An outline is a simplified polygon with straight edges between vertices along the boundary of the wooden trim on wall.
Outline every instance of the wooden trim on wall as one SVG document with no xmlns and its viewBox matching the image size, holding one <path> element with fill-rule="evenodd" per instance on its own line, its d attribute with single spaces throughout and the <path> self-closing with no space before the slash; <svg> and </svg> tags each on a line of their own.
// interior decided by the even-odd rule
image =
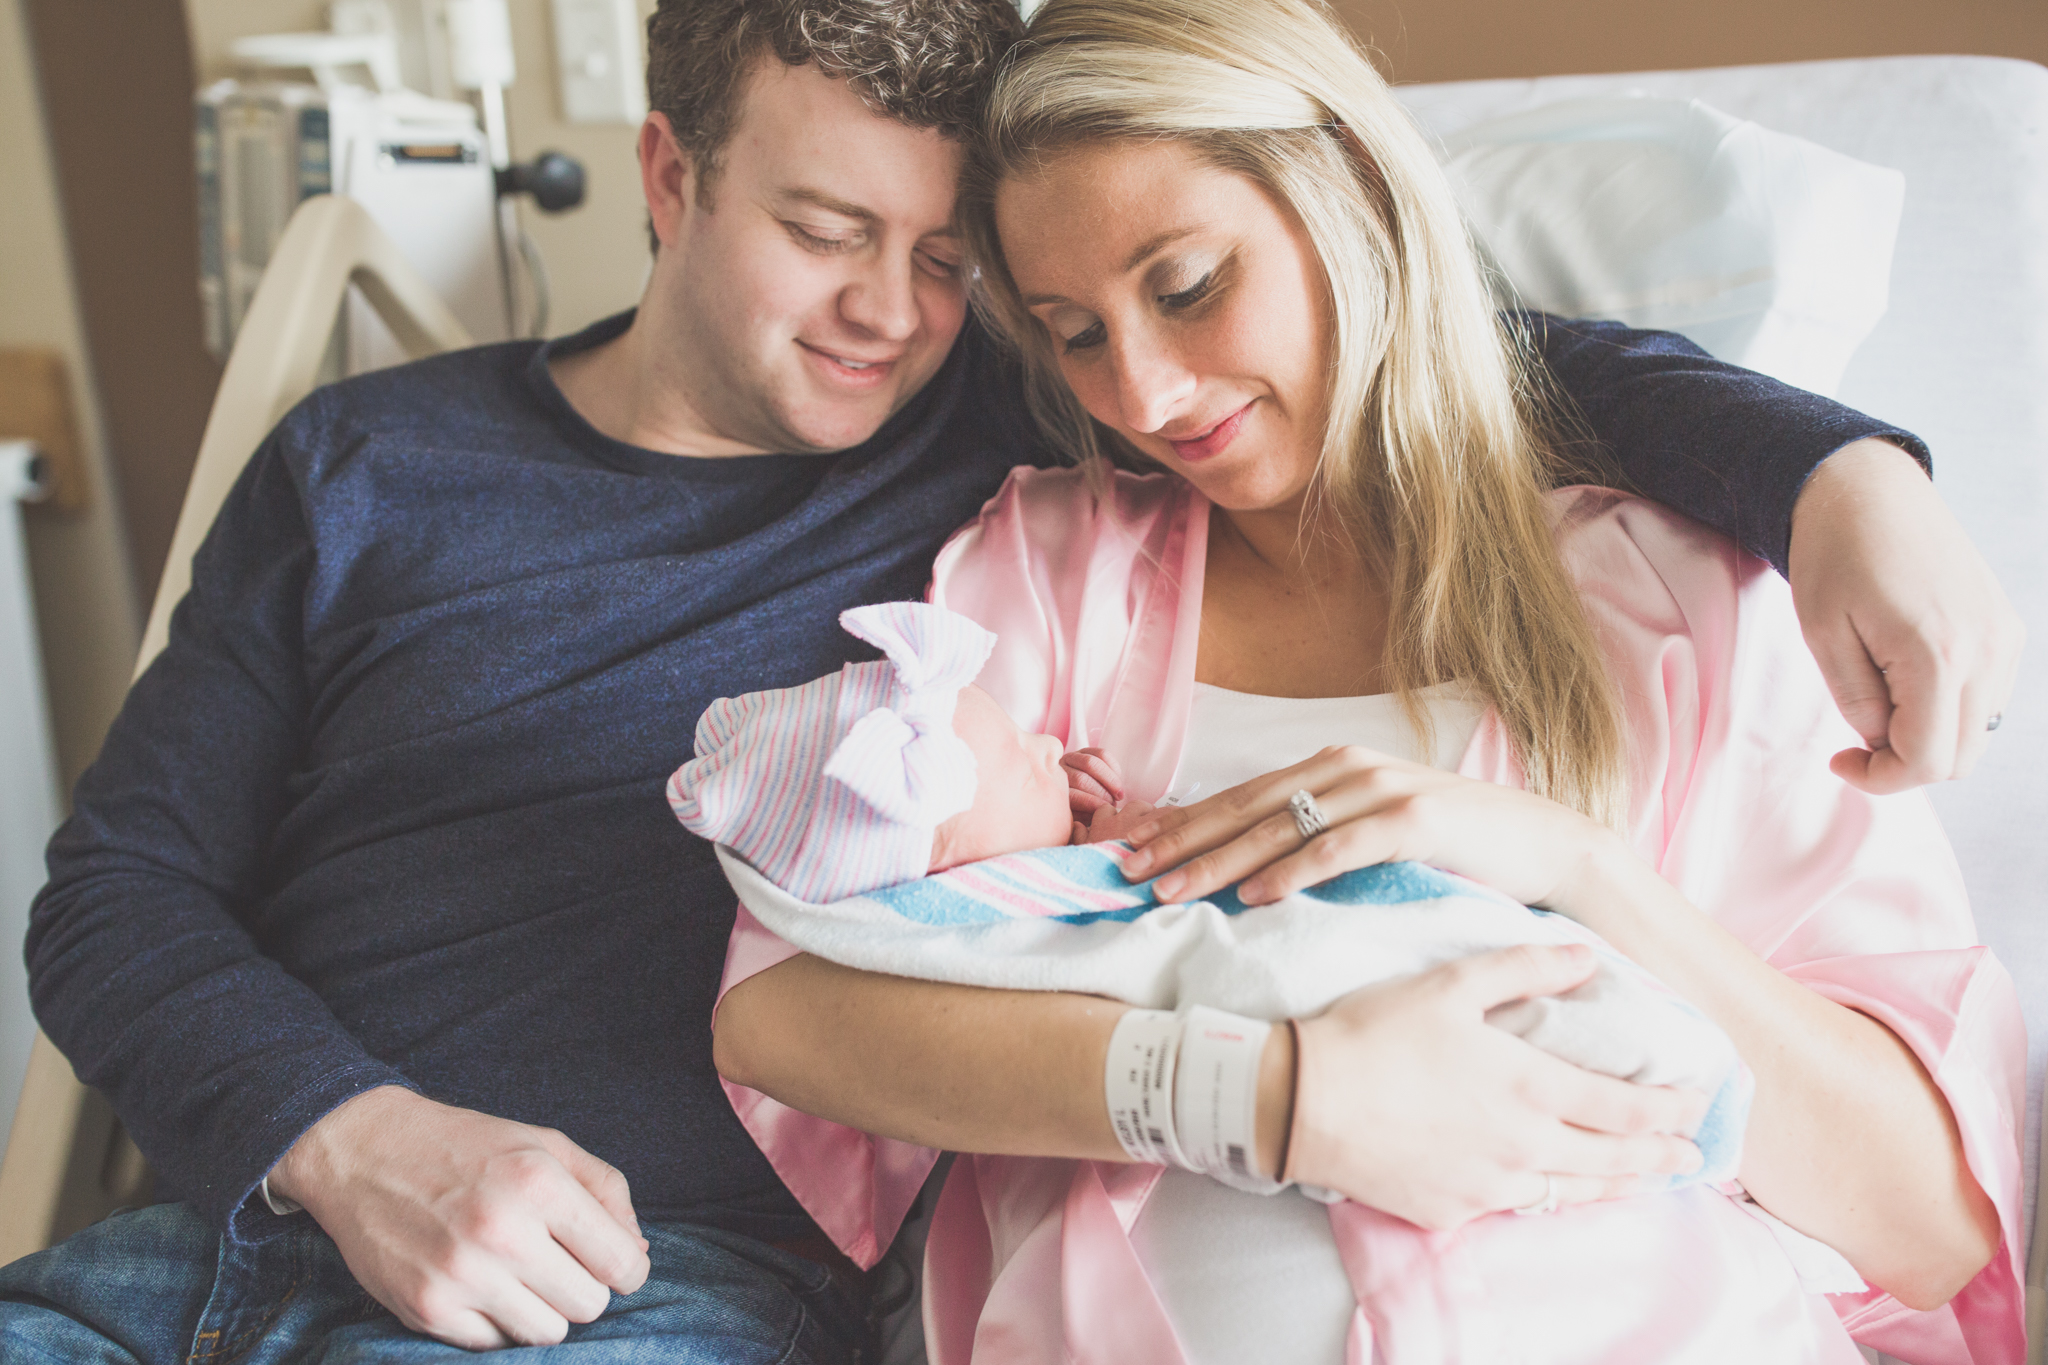
<svg viewBox="0 0 2048 1365">
<path fill-rule="evenodd" d="M 84 510 L 88 499 L 88 481 L 72 389 L 61 352 L 48 347 L 0 347 L 0 439 L 19 438 L 34 441 L 45 464 L 43 477 L 46 495 L 35 507 L 72 514 Z"/>
<path fill-rule="evenodd" d="M 204 347 L 197 290 L 197 221 L 192 129 L 193 67 L 182 0 L 23 0 L 85 337 L 99 393 L 109 464 L 129 544 L 138 597 L 147 602 L 160 574 L 220 370 Z"/>
<path fill-rule="evenodd" d="M 2048 4 L 2041 0 L 1720 0 L 1702 4 L 1647 3 L 1643 0 L 1331 0 L 1332 6 L 1380 55 L 1382 69 L 1399 83 L 1728 66 L 1844 58 L 1923 54 L 2004 56 L 2048 64 Z"/>
</svg>

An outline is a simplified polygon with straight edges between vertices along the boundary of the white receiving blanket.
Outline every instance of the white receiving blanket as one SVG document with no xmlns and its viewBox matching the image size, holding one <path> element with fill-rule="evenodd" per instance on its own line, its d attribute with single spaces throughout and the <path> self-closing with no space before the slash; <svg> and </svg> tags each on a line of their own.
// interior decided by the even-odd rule
<svg viewBox="0 0 2048 1365">
<path fill-rule="evenodd" d="M 1198 1003 L 1269 1021 L 1312 1016 L 1361 986 L 1403 978 L 1479 952 L 1525 944 L 1588 944 L 1600 957 L 1595 976 L 1568 994 L 1501 1005 L 1487 1020 L 1580 1067 L 1638 1083 L 1692 1087 L 1715 1097 L 1694 1139 L 1706 1159 L 1700 1171 L 1671 1178 L 1671 1186 L 1731 1181 L 1737 1169 L 1754 1081 L 1722 1030 L 1575 921 L 1524 906 L 1470 881 L 1415 863 L 1395 863 L 1354 871 L 1270 905 L 1248 908 L 1229 890 L 1196 903 L 1159 905 L 1148 883 L 1130 885 L 1120 871 L 1129 846 L 1106 843 L 1005 855 L 832 904 L 810 905 L 783 892 L 728 848 L 718 847 L 720 862 L 744 904 L 768 929 L 801 950 L 852 968 L 957 984 L 1095 994 L 1158 1010 Z"/>
</svg>

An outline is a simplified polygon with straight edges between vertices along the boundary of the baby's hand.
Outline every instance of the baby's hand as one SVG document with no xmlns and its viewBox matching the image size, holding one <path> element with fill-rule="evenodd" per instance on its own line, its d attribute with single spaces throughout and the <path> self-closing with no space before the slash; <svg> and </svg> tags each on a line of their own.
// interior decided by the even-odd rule
<svg viewBox="0 0 2048 1365">
<path fill-rule="evenodd" d="M 1124 799 L 1125 793 L 1120 770 L 1102 749 L 1091 747 L 1068 752 L 1059 760 L 1067 775 L 1071 810 L 1077 826 L 1085 829 L 1093 817 L 1104 808 L 1113 808 Z"/>
<path fill-rule="evenodd" d="M 1150 803 L 1135 800 L 1124 803 L 1121 807 L 1103 806 L 1095 811 L 1085 828 L 1076 821 L 1077 843 L 1098 843 L 1122 838 L 1131 830 L 1151 816 L 1155 809 Z"/>
</svg>

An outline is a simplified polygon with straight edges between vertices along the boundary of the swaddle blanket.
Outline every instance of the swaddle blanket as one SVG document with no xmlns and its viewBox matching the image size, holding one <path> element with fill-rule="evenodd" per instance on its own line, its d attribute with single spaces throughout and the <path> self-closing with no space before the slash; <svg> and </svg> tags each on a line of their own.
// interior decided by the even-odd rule
<svg viewBox="0 0 2048 1365">
<path fill-rule="evenodd" d="M 1003 855 L 830 904 L 809 904 L 787 894 L 724 845 L 717 854 L 741 901 L 768 929 L 805 952 L 854 968 L 955 984 L 1098 994 L 1144 1008 L 1173 1009 L 1196 1003 L 1272 1021 L 1316 1014 L 1353 989 L 1409 976 L 1479 952 L 1526 944 L 1587 944 L 1599 957 L 1595 975 L 1568 993 L 1507 1004 L 1488 1012 L 1488 1021 L 1577 1066 L 1641 1084 L 1687 1086 L 1714 1097 L 1694 1139 L 1706 1159 L 1700 1171 L 1670 1178 L 1669 1187 L 1734 1180 L 1754 1082 L 1726 1035 L 1694 1008 L 1574 920 L 1530 908 L 1476 883 L 1415 863 L 1393 863 L 1354 871 L 1266 906 L 1248 907 L 1230 890 L 1193 903 L 1159 904 L 1150 883 L 1129 884 L 1120 870 L 1130 846 L 1115 842 Z"/>
</svg>

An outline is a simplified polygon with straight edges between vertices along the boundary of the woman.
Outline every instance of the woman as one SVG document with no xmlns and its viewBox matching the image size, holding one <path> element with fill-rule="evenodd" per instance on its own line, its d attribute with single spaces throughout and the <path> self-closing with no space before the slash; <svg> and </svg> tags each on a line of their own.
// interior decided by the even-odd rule
<svg viewBox="0 0 2048 1365">
<path fill-rule="evenodd" d="M 1953 863 L 1919 798 L 1874 801 L 1825 777 L 1825 755 L 1847 739 L 1801 646 L 1782 583 L 1706 531 L 1620 494 L 1581 489 L 1549 495 L 1544 408 L 1489 303 L 1450 198 L 1421 138 L 1335 24 L 1297 0 L 1051 0 L 994 96 L 963 214 L 993 320 L 1024 354 L 1042 419 L 1082 458 L 1079 471 L 1022 472 L 940 559 L 933 598 L 996 629 L 1002 643 L 982 682 L 1021 723 L 1116 756 L 1135 798 L 1205 800 L 1138 831 L 1134 876 L 1172 870 L 1162 894 L 1198 897 L 1296 849 L 1240 888 L 1249 902 L 1387 858 L 1432 862 L 1583 921 L 1709 1013 L 1735 1040 L 1758 1079 L 1741 1182 L 1758 1207 L 1842 1256 L 1871 1288 L 1820 1300 L 1764 1225 L 1721 1195 L 1695 1197 L 1694 1241 L 1654 1247 L 1619 1243 L 1604 1181 L 1543 1175 L 1545 1158 L 1503 1162 L 1498 1207 L 1574 1205 L 1548 1219 L 1481 1219 L 1447 1242 L 1381 1213 L 1451 1229 L 1482 1210 L 1415 1202 L 1406 1178 L 1434 1152 L 1348 1165 L 1334 1135 L 1441 1076 L 1383 1073 L 1359 1084 L 1353 1110 L 1260 1121 L 1260 1167 L 1351 1196 L 1330 1215 L 1290 1194 L 1262 1200 L 1190 1175 L 1025 1158 L 970 1158 L 956 1165 L 933 1235 L 928 1311 L 937 1359 L 1034 1359 L 1061 1351 L 1166 1360 L 1447 1358 L 1856 1360 L 1849 1336 L 1915 1359 L 2019 1359 L 2013 1059 L 2023 1045 L 2004 975 L 1973 942 Z M 1308 1077 L 1339 1034 L 1372 1026 L 1371 999 L 1302 1024 L 1292 1065 Z M 1287 810 L 1300 791 L 1331 827 L 1316 837 Z"/>
</svg>

